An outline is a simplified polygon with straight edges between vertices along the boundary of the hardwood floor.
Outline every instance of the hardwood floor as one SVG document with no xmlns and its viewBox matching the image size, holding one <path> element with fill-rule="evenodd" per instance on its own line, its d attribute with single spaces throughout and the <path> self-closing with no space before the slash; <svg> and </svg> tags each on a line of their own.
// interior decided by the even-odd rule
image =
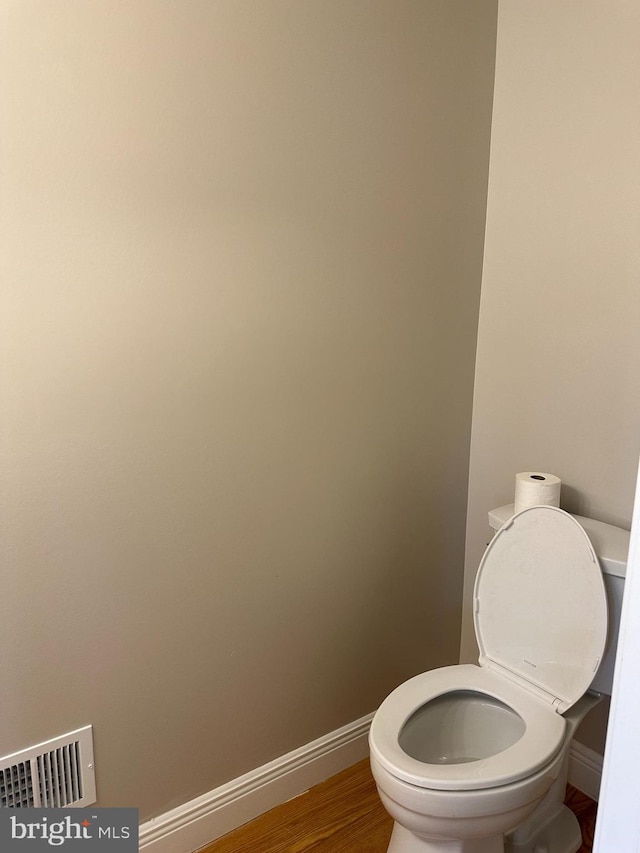
<svg viewBox="0 0 640 853">
<path fill-rule="evenodd" d="M 368 760 L 364 760 L 288 802 L 281 805 L 206 847 L 201 853 L 386 853 L 393 823 L 380 803 L 369 768 Z M 566 802 L 581 822 L 584 843 L 579 853 L 591 851 L 595 821 L 596 803 L 569 785 Z"/>
<path fill-rule="evenodd" d="M 322 783 L 301 796 L 279 806 L 205 848 L 206 853 L 302 853 L 307 850 L 317 853 L 385 853 L 393 823 L 380 803 L 368 764 L 365 760 Z"/>
</svg>

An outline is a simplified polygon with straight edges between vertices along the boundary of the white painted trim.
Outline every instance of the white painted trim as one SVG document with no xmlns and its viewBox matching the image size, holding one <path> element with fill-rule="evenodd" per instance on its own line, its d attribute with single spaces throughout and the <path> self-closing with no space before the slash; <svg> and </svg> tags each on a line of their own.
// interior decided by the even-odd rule
<svg viewBox="0 0 640 853">
<path fill-rule="evenodd" d="M 575 740 L 570 744 L 569 758 L 568 782 L 594 800 L 598 801 L 603 765 L 603 756 Z"/>
<path fill-rule="evenodd" d="M 368 732 L 373 714 L 369 714 L 306 745 L 284 755 L 164 814 L 141 825 L 139 833 L 139 848 L 150 853 L 192 853 L 225 834 L 359 761 L 368 755 Z"/>
<path fill-rule="evenodd" d="M 616 658 L 611 705 L 605 750 L 602 786 L 594 842 L 594 853 L 637 853 L 640 849 L 640 810 L 638 806 L 638 769 L 640 765 L 640 728 L 638 724 L 638 709 L 640 705 L 640 681 L 638 674 L 640 663 L 640 541 L 640 470 L 636 490 L 626 577 Z"/>
</svg>

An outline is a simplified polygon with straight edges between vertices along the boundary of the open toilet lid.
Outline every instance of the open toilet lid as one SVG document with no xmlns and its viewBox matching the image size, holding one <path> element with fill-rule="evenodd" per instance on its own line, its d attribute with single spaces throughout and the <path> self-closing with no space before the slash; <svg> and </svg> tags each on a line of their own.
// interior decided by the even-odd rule
<svg viewBox="0 0 640 853">
<path fill-rule="evenodd" d="M 522 680 L 555 706 L 559 713 L 566 711 L 584 694 L 594 677 L 603 655 L 607 636 L 607 599 L 599 562 L 585 531 L 571 515 L 555 507 L 537 506 L 522 511 L 507 521 L 490 543 L 479 566 L 474 593 L 474 619 L 476 635 L 480 649 L 480 664 L 500 671 L 517 682 Z"/>
</svg>

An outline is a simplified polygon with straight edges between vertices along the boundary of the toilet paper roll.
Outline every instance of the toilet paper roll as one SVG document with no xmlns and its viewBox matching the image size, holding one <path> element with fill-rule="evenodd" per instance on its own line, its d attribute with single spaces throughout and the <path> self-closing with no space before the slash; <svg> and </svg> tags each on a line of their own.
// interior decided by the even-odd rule
<svg viewBox="0 0 640 853">
<path fill-rule="evenodd" d="M 561 479 L 553 474 L 538 472 L 524 472 L 516 474 L 515 482 L 515 504 L 514 509 L 515 513 L 532 506 L 545 505 L 559 507 L 561 487 Z"/>
</svg>

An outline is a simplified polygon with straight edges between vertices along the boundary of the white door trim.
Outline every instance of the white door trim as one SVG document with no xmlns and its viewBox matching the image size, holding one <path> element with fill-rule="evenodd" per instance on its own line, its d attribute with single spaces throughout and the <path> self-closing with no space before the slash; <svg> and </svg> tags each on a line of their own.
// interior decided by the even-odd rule
<svg viewBox="0 0 640 853">
<path fill-rule="evenodd" d="M 638 769 L 640 765 L 640 728 L 638 714 L 640 706 L 640 679 L 638 675 L 640 668 L 640 476 L 639 472 L 635 501 L 630 543 L 609 721 L 604 760 L 602 782 L 593 853 L 637 853 L 640 849 L 640 810 L 638 806 Z"/>
</svg>

